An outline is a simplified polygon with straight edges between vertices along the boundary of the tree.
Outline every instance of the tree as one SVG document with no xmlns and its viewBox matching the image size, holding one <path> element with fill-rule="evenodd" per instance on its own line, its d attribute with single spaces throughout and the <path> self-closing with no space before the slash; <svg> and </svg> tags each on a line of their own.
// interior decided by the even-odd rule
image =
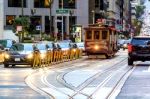
<svg viewBox="0 0 150 99">
<path fill-rule="evenodd" d="M 137 18 L 141 17 L 141 16 L 144 12 L 145 6 L 138 5 L 137 7 L 136 5 L 136 16 Z"/>
<path fill-rule="evenodd" d="M 22 43 L 24 40 L 24 34 L 27 33 L 28 33 L 28 31 L 30 28 L 30 23 L 29 19 L 30 21 L 29 17 L 19 17 L 15 18 L 13 25 L 13 32 L 18 34 L 15 34 L 19 36 L 19 39 Z M 17 31 L 17 26 L 22 26 L 22 31 Z"/>
<path fill-rule="evenodd" d="M 139 35 L 140 31 L 142 27 L 142 21 L 140 21 L 136 19 L 133 20 L 133 24 L 135 31 L 135 35 Z"/>
</svg>

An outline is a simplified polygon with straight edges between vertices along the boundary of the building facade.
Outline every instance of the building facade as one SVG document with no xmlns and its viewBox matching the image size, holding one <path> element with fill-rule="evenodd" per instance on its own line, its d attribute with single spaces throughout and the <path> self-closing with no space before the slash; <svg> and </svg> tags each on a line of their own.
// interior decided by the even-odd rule
<svg viewBox="0 0 150 99">
<path fill-rule="evenodd" d="M 4 10 L 3 7 L 4 0 L 0 0 L 0 37 L 1 39 L 3 37 L 3 33 L 2 35 L 4 28 L 3 29 L 4 24 L 3 26 L 4 21 L 3 23 Z"/>
<path fill-rule="evenodd" d="M 3 25 L 6 29 L 11 27 L 13 23 L 13 20 L 17 17 L 23 16 L 27 16 L 30 17 L 30 20 L 32 24 L 35 28 L 40 26 L 41 31 L 50 35 L 60 37 L 64 39 L 69 39 L 70 35 L 74 36 L 74 30 L 72 26 L 78 26 L 78 25 L 82 27 L 81 33 L 82 41 L 83 39 L 84 31 L 83 27 L 85 27 L 89 25 L 89 24 L 93 24 L 99 19 L 113 19 L 115 28 L 119 31 L 124 27 L 126 26 L 122 24 L 130 24 L 125 22 L 128 21 L 129 17 L 122 17 L 124 16 L 128 16 L 130 0 L 54 0 L 50 8 L 49 1 L 50 0 L 2 0 L 4 5 L 4 16 Z"/>
<path fill-rule="evenodd" d="M 21 0 L 4 0 L 4 27 L 7 28 L 11 27 L 12 23 L 13 25 L 13 19 L 14 21 L 15 17 L 26 16 L 30 17 L 31 21 L 31 22 L 35 27 L 37 26 L 41 26 L 42 33 L 43 32 L 49 33 L 50 31 L 50 18 L 52 23 L 51 28 L 51 34 L 52 32 L 55 36 L 55 33 L 62 36 L 63 34 L 64 38 L 65 39 L 66 39 L 66 35 L 70 35 L 70 29 L 71 25 L 75 25 L 78 24 L 82 26 L 83 27 L 87 26 L 89 23 L 89 12 L 88 14 L 89 2 L 88 4 L 87 0 L 53 0 L 53 2 L 51 6 L 51 15 L 50 14 L 49 0 L 23 0 L 23 2 L 22 4 Z M 51 18 L 49 17 L 51 16 Z M 22 6 L 23 5 L 23 8 Z"/>
</svg>

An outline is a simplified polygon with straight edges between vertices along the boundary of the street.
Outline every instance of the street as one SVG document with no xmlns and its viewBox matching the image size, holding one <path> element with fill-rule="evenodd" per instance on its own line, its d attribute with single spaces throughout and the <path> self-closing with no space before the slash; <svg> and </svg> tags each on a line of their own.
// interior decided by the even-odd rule
<svg viewBox="0 0 150 99">
<path fill-rule="evenodd" d="M 51 66 L 33 70 L 33 69 L 26 67 L 7 68 L 3 68 L 3 65 L 1 65 L 1 80 L 1 84 L 0 88 L 1 88 L 0 98 L 11 97 L 11 99 L 14 98 L 24 98 L 28 97 L 30 99 L 41 99 L 45 98 L 52 99 L 102 99 L 111 98 L 111 99 L 115 98 L 120 99 L 137 98 L 141 98 L 145 97 L 148 99 L 149 95 L 148 95 L 150 90 L 149 87 L 148 83 L 149 75 L 149 66 L 147 62 L 143 63 L 135 62 L 135 66 L 127 66 L 127 50 L 123 51 L 122 48 L 116 55 L 114 58 L 110 59 L 87 59 L 87 57 L 86 56 L 81 59 L 72 61 L 73 62 L 67 62 L 54 65 Z"/>
</svg>

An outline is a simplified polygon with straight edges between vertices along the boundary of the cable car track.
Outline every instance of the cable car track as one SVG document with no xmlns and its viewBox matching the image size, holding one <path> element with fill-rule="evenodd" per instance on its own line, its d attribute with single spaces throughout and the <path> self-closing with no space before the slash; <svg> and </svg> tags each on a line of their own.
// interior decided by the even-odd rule
<svg viewBox="0 0 150 99">
<path fill-rule="evenodd" d="M 64 84 L 64 81 L 63 83 L 57 78 L 56 80 L 66 88 L 70 89 L 70 90 L 74 91 L 74 93 L 70 95 L 71 94 L 68 94 L 65 92 L 56 88 L 53 86 L 51 86 L 47 81 L 46 83 L 46 78 L 44 81 L 46 86 L 56 90 L 65 95 L 70 99 L 74 99 L 72 98 L 79 94 L 81 94 L 87 97 L 89 98 L 87 99 L 92 99 L 91 95 L 86 94 L 80 91 L 82 91 L 85 87 L 86 89 L 86 85 L 87 87 L 90 83 L 89 84 L 86 82 L 90 82 L 94 79 L 97 79 L 95 78 L 94 77 L 102 75 L 102 73 L 100 74 L 96 74 L 87 80 L 79 86 L 78 85 L 78 89 L 73 89 L 73 88 L 69 86 L 65 86 L 69 84 Z M 105 73 L 109 71 L 110 71 L 117 66 L 114 66 L 118 64 L 117 68 L 118 66 L 119 68 L 119 64 L 120 64 L 126 60 L 127 59 L 124 59 L 120 62 L 118 62 L 109 68 L 109 67 L 108 65 L 108 70 L 107 68 L 104 72 L 103 70 L 103 74 L 105 71 Z M 56 69 L 57 68 L 62 69 L 62 68 L 67 70 L 67 69 L 71 69 L 72 72 L 74 70 L 74 68 L 78 68 L 73 66 L 75 65 L 69 66 L 69 68 L 67 66 L 63 66 L 63 68 L 60 64 L 60 66 L 55 68 L 56 67 L 52 68 L 49 69 Z M 52 99 L 56 99 L 55 98 L 51 93 L 47 93 L 46 91 L 41 89 L 41 91 L 45 92 L 45 93 L 49 94 L 49 95 Z M 85 68 L 83 67 L 85 67 L 83 64 L 83 66 L 79 66 L 78 69 L 81 69 L 81 67 Z M 106 61 L 110 62 L 113 60 L 108 60 Z M 95 62 L 92 62 L 91 65 L 88 66 L 94 65 L 92 64 Z M 84 60 L 83 62 L 85 62 Z M 119 57 L 118 58 L 119 60 Z M 67 68 L 64 68 L 65 67 Z M 43 76 L 42 77 L 43 79 Z M 85 84 L 86 83 L 88 84 Z"/>
</svg>

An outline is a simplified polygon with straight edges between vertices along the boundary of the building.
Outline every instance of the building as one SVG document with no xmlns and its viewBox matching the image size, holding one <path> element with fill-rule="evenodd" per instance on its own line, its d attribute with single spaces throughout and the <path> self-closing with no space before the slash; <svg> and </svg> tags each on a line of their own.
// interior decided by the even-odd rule
<svg viewBox="0 0 150 99">
<path fill-rule="evenodd" d="M 118 29 L 116 30 L 120 32 L 122 29 L 122 23 L 123 11 L 122 4 L 123 6 L 122 0 L 113 0 L 115 1 L 109 0 L 109 6 L 107 12 L 108 10 L 108 19 L 114 20 L 115 25 L 114 23 L 116 29 Z"/>
<path fill-rule="evenodd" d="M 89 24 L 93 24 L 99 19 L 105 19 L 107 16 L 107 12 L 108 4 L 107 0 L 89 0 Z"/>
<path fill-rule="evenodd" d="M 123 3 L 124 3 L 123 6 L 123 31 L 127 33 L 130 33 L 131 21 L 131 5 L 130 0 L 124 0 Z"/>
<path fill-rule="evenodd" d="M 3 6 L 3 2 L 5 1 L 1 0 L 0 1 L 0 38 L 4 37 L 3 36 L 3 34 L 2 34 L 4 29 L 3 26 L 4 26 L 3 23 L 4 23 L 3 20 L 4 13 Z"/>
<path fill-rule="evenodd" d="M 49 0 L 23 0 L 23 2 L 22 4 L 21 0 L 4 0 L 4 25 L 5 29 L 10 28 L 13 23 L 13 19 L 14 21 L 15 17 L 26 16 L 30 17 L 31 21 L 31 23 L 35 26 L 33 27 L 40 26 L 41 26 L 41 31 L 44 32 L 49 33 L 50 31 L 50 20 L 48 19 L 51 19 L 52 24 L 51 27 L 51 34 L 55 36 L 57 33 L 57 36 L 63 36 L 64 39 L 67 39 L 68 36 L 71 35 L 70 29 L 72 25 L 76 25 L 77 24 L 82 26 L 83 27 L 87 26 L 89 23 L 89 15 L 88 11 L 89 5 L 87 1 L 88 0 L 53 0 L 53 4 L 51 6 L 51 15 L 50 14 Z M 22 6 L 23 5 L 23 8 Z"/>
<path fill-rule="evenodd" d="M 143 4 L 145 0 L 131 0 L 131 18 L 132 20 L 136 19 L 136 6 Z"/>
</svg>

